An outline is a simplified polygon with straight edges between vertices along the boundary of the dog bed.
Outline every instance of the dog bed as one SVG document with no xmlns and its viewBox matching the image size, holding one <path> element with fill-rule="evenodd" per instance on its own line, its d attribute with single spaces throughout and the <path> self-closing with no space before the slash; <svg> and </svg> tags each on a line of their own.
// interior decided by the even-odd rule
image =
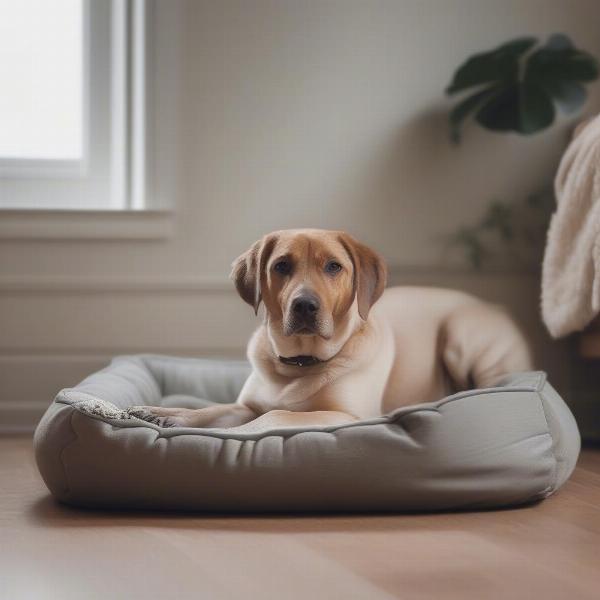
<svg viewBox="0 0 600 600">
<path fill-rule="evenodd" d="M 378 510 L 393 511 L 475 509 L 510 506 L 541 500 L 558 490 L 571 474 L 578 456 L 581 441 L 572 414 L 541 372 L 513 374 L 498 382 L 496 387 L 462 392 L 432 403 L 402 408 L 382 417 L 340 426 L 289 428 L 253 433 L 235 433 L 226 429 L 162 428 L 130 416 L 126 408 L 136 405 L 199 407 L 215 402 L 233 402 L 248 375 L 250 366 L 243 362 L 188 359 L 144 355 L 115 358 L 110 365 L 73 388 L 61 390 L 36 429 L 34 440 L 38 468 L 51 493 L 62 503 L 87 507 L 229 511 L 303 511 Z"/>
</svg>

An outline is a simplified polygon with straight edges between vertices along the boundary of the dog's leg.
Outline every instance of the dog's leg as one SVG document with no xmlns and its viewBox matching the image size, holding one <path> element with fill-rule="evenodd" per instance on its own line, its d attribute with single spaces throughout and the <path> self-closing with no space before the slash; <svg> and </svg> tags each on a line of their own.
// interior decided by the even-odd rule
<svg viewBox="0 0 600 600">
<path fill-rule="evenodd" d="M 131 407 L 128 411 L 130 415 L 164 427 L 178 426 L 183 427 L 216 427 L 223 428 L 239 426 L 256 418 L 257 414 L 251 408 L 236 403 L 232 404 L 216 405 L 201 409 L 169 408 L 150 406 Z"/>
<path fill-rule="evenodd" d="M 275 410 L 287 410 L 295 412 L 312 411 L 335 411 L 339 408 L 345 408 L 326 402 L 319 401 L 318 396 L 320 391 L 331 385 L 340 377 L 344 369 L 331 367 L 327 372 L 321 372 L 313 374 L 307 374 L 290 381 L 282 377 L 282 382 L 270 385 L 264 384 L 267 377 L 261 378 L 254 372 L 250 375 L 240 393 L 237 402 L 251 408 L 258 414 L 262 414 Z"/>
<path fill-rule="evenodd" d="M 525 338 L 513 320 L 500 307 L 481 303 L 468 305 L 454 312 L 444 324 L 441 333 L 441 355 L 450 376 L 460 391 L 473 387 L 483 388 L 495 385 L 502 376 L 514 372 L 532 370 L 531 353 Z"/>
<path fill-rule="evenodd" d="M 359 420 L 354 416 L 346 413 L 335 411 L 320 411 L 298 412 L 283 410 L 272 410 L 240 426 L 232 428 L 232 432 L 252 433 L 266 430 L 282 428 L 311 427 L 323 427 L 347 424 Z"/>
</svg>

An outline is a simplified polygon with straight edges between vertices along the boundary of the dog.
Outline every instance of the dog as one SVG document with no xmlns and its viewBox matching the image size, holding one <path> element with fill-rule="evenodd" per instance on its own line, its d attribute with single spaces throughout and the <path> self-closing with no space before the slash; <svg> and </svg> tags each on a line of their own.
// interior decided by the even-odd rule
<svg viewBox="0 0 600 600">
<path fill-rule="evenodd" d="M 269 233 L 233 262 L 231 277 L 240 296 L 258 314 L 259 305 L 264 304 L 264 320 L 248 342 L 248 357 L 253 369 L 235 403 L 199 409 L 136 407 L 132 414 L 164 426 L 223 427 L 252 432 L 272 427 L 335 426 L 377 417 L 403 406 L 430 402 L 460 390 L 493 386 L 504 374 L 531 369 L 531 353 L 523 334 L 503 309 L 462 292 L 440 288 L 396 287 L 386 289 L 387 269 L 383 257 L 345 232 L 314 229 L 295 229 Z"/>
</svg>

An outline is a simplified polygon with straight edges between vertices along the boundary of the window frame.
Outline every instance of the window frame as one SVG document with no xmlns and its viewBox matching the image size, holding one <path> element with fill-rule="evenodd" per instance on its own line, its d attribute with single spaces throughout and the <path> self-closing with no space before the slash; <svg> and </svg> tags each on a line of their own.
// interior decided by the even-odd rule
<svg viewBox="0 0 600 600">
<path fill-rule="evenodd" d="M 76 160 L 0 158 L 0 211 L 81 211 L 90 212 L 152 209 L 147 180 L 149 149 L 147 76 L 149 47 L 148 26 L 153 0 L 113 0 L 98 2 L 82 0 L 83 40 L 82 58 L 83 144 L 83 158 Z"/>
</svg>

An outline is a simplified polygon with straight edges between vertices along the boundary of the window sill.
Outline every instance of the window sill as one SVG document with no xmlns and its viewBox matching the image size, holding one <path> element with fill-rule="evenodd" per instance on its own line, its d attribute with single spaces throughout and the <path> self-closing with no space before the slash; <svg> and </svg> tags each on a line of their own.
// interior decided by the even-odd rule
<svg viewBox="0 0 600 600">
<path fill-rule="evenodd" d="M 151 240 L 169 238 L 173 232 L 173 212 L 166 210 L 50 210 L 0 209 L 0 240 Z"/>
</svg>

